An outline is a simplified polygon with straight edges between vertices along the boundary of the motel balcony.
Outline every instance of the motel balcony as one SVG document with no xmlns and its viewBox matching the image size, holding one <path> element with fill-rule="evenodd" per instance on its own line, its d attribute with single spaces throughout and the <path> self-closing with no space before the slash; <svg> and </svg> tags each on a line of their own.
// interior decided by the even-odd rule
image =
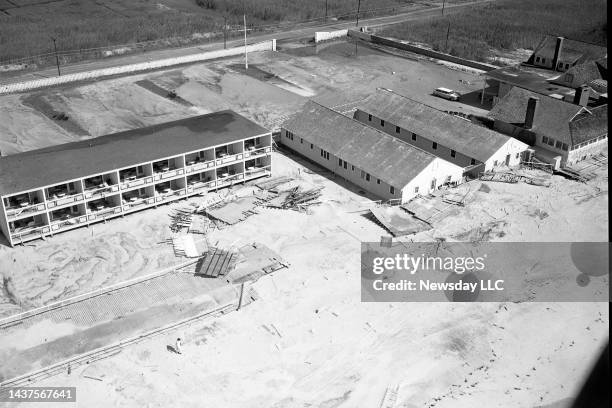
<svg viewBox="0 0 612 408">
<path fill-rule="evenodd" d="M 72 229 L 80 224 L 88 222 L 86 217 L 84 204 L 79 206 L 68 207 L 53 211 L 50 214 L 50 226 L 51 232 L 58 232 L 62 230 Z"/>
<path fill-rule="evenodd" d="M 215 186 L 216 182 L 214 179 L 214 173 L 207 175 L 200 175 L 200 174 L 188 176 L 187 181 L 187 193 L 190 193 L 200 191 L 206 191 L 211 188 Z"/>
<path fill-rule="evenodd" d="M 122 201 L 123 211 L 130 211 L 140 207 L 144 207 L 148 205 L 154 203 L 154 197 L 149 197 L 146 192 L 137 190 L 122 194 Z"/>
<path fill-rule="evenodd" d="M 153 171 L 153 180 L 156 181 L 168 179 L 179 176 L 184 174 L 185 169 L 178 165 L 179 158 L 172 158 L 159 161 L 153 163 L 152 167 Z"/>
<path fill-rule="evenodd" d="M 92 201 L 87 204 L 87 217 L 90 222 L 97 219 L 104 219 L 109 217 L 115 214 L 121 213 L 121 206 L 117 204 L 118 196 L 108 197 L 109 198 L 100 199 Z"/>
<path fill-rule="evenodd" d="M 27 217 L 39 212 L 46 210 L 45 204 L 39 198 L 36 193 L 24 193 L 26 194 L 21 194 L 7 198 L 5 198 L 4 203 L 7 216 L 9 220 Z"/>
<path fill-rule="evenodd" d="M 150 164 L 146 165 L 138 166 L 120 170 L 119 173 L 119 179 L 120 189 L 123 190 L 131 189 L 137 187 L 153 182 L 152 170 Z"/>
<path fill-rule="evenodd" d="M 188 174 L 207 169 L 215 167 L 215 160 L 214 155 L 211 150 L 209 155 L 200 154 L 202 155 L 190 155 L 186 156 L 185 161 L 185 173 Z"/>
<path fill-rule="evenodd" d="M 216 187 L 222 187 L 235 184 L 235 183 L 243 181 L 244 175 L 242 169 L 236 165 L 232 165 L 234 166 L 224 167 L 217 170 L 216 179 Z"/>
<path fill-rule="evenodd" d="M 173 180 L 161 183 L 155 185 L 154 196 L 156 202 L 170 201 L 186 194 L 186 188 L 183 186 L 184 180 Z"/>
<path fill-rule="evenodd" d="M 271 166 L 259 165 L 254 165 L 256 166 L 252 166 L 246 167 L 244 175 L 245 180 L 260 177 L 266 175 L 270 175 L 271 171 L 270 170 Z"/>
<path fill-rule="evenodd" d="M 255 157 L 263 155 L 271 152 L 271 147 L 269 146 L 260 145 L 256 146 L 257 145 L 252 145 L 247 147 L 245 143 L 245 149 L 244 156 L 245 158 L 250 157 Z"/>
<path fill-rule="evenodd" d="M 242 160 L 244 156 L 243 155 L 241 142 L 230 145 L 215 148 L 216 165 L 219 166 L 227 165 L 227 164 Z"/>
<path fill-rule="evenodd" d="M 9 228 L 12 240 L 17 242 L 33 238 L 42 236 L 42 235 L 50 232 L 50 228 L 46 221 L 46 214 L 42 214 L 22 219 L 9 223 Z"/>
<path fill-rule="evenodd" d="M 82 192 L 80 192 L 80 181 L 78 182 L 73 182 L 54 186 L 46 189 L 45 191 L 47 202 L 47 207 L 49 210 L 54 209 L 57 207 L 68 205 L 75 205 L 73 204 L 84 200 L 84 196 Z"/>
<path fill-rule="evenodd" d="M 119 186 L 116 180 L 112 181 L 117 177 L 116 174 L 107 174 L 109 175 L 104 175 L 92 177 L 84 179 L 83 183 L 84 187 L 84 193 L 85 199 L 102 198 L 107 195 L 110 195 L 117 192 L 119 190 Z"/>
</svg>

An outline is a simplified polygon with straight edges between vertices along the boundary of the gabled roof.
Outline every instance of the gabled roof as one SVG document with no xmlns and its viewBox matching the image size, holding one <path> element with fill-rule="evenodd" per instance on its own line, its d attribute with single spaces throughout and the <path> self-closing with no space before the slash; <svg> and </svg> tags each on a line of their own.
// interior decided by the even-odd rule
<svg viewBox="0 0 612 408">
<path fill-rule="evenodd" d="M 437 143 L 484 163 L 505 144 L 509 141 L 510 137 L 443 112 L 388 90 L 380 89 L 358 105 L 357 109 L 385 120 L 391 124 L 398 126 Z"/>
<path fill-rule="evenodd" d="M 493 108 L 488 114 L 490 118 L 519 126 L 524 126 L 528 100 L 532 97 L 538 97 L 539 101 L 531 131 L 535 133 L 548 136 L 566 143 L 572 146 L 594 137 L 598 137 L 607 132 L 607 105 L 596 108 L 587 108 L 533 92 L 517 87 L 513 87 Z"/>
<path fill-rule="evenodd" d="M 568 61 L 572 61 L 572 63 L 581 63 L 598 59 L 607 56 L 607 51 L 606 47 L 580 41 L 564 38 L 561 50 L 561 60 Z M 536 47 L 530 60 L 536 55 L 542 56 L 548 59 L 553 60 L 555 52 L 557 37 L 550 35 L 546 35 Z"/>
<path fill-rule="evenodd" d="M 296 135 L 361 169 L 397 188 L 403 188 L 437 158 L 430 154 L 384 133 L 363 124 L 353 119 L 309 100 L 302 110 L 287 120 L 282 127 Z"/>
<path fill-rule="evenodd" d="M 608 106 L 606 105 L 586 109 L 574 118 L 569 124 L 573 144 L 578 144 L 594 138 L 596 138 L 608 133 Z"/>
<path fill-rule="evenodd" d="M 266 129 L 230 110 L 213 113 L 98 137 L 82 141 L 64 144 L 3 157 L 0 157 L 0 196 L 34 189 L 137 164 L 178 155 L 187 152 L 236 141 L 248 137 L 269 133 Z"/>
<path fill-rule="evenodd" d="M 573 88 L 576 88 L 582 85 L 587 84 L 595 80 L 599 80 L 603 78 L 600 66 L 594 61 L 588 61 L 586 62 L 572 67 L 552 81 L 550 82 Z"/>
</svg>

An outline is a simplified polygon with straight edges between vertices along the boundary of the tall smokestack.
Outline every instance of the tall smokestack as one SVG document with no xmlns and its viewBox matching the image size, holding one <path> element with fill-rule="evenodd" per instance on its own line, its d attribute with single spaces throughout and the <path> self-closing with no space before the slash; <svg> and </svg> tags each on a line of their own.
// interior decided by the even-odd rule
<svg viewBox="0 0 612 408">
<path fill-rule="evenodd" d="M 585 85 L 580 86 L 582 87 L 576 88 L 573 103 L 577 105 L 583 106 L 587 107 L 589 100 L 589 86 Z"/>
<path fill-rule="evenodd" d="M 527 105 L 527 107 L 525 119 L 524 128 L 530 130 L 533 126 L 533 125 L 537 109 L 539 102 L 539 98 L 535 97 L 529 97 Z"/>
<path fill-rule="evenodd" d="M 560 57 L 562 49 L 564 38 L 562 37 L 557 37 L 556 42 L 555 50 L 553 60 L 553 70 L 557 70 Z"/>
</svg>

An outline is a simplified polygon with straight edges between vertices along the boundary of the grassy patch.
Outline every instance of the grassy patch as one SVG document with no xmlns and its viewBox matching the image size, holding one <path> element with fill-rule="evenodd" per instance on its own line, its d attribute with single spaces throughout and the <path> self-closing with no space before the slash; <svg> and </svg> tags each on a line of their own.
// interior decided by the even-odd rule
<svg viewBox="0 0 612 408">
<path fill-rule="evenodd" d="M 249 26 L 253 26 L 310 20 L 324 17 L 326 0 L 297 1 L 293 0 L 10 0 L 0 0 L 0 64 L 12 62 L 32 56 L 53 52 L 53 43 L 49 37 L 57 37 L 57 47 L 60 52 L 76 51 L 73 55 L 63 57 L 63 62 L 105 55 L 79 55 L 78 50 L 162 40 L 158 46 L 181 45 L 208 39 L 211 32 L 222 33 L 225 16 L 231 29 L 241 29 L 244 2 Z M 385 9 L 413 4 L 413 0 L 361 0 L 361 10 L 365 15 L 368 10 Z M 328 16 L 338 16 L 355 13 L 357 0 L 328 0 Z M 39 60 L 32 62 L 40 64 L 46 62 Z"/>
<path fill-rule="evenodd" d="M 428 44 L 435 50 L 446 52 L 460 57 L 486 62 L 493 54 L 492 49 L 507 51 L 519 49 L 534 49 L 544 34 L 548 34 L 605 45 L 607 41 L 607 33 L 606 0 L 504 0 L 484 6 L 471 8 L 450 15 L 432 18 L 424 21 L 404 23 L 391 26 L 379 32 L 380 35 Z"/>
</svg>

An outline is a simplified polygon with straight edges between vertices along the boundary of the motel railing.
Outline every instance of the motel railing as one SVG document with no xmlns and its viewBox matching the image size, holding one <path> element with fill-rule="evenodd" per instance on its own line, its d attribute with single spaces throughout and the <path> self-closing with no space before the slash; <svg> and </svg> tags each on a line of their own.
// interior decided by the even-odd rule
<svg viewBox="0 0 612 408">
<path fill-rule="evenodd" d="M 233 154 L 229 155 L 219 158 L 216 159 L 216 162 L 217 166 L 224 165 L 226 164 L 235 162 L 243 159 L 243 153 L 239 153 L 237 154 Z"/>
<path fill-rule="evenodd" d="M 114 207 L 109 207 L 98 210 L 88 210 L 87 219 L 90 221 L 101 219 L 105 219 L 117 214 L 121 213 L 123 207 L 119 206 Z"/>
<path fill-rule="evenodd" d="M 261 146 L 255 146 L 255 149 L 249 150 L 245 150 L 244 157 L 251 157 L 258 156 L 271 152 L 271 147 L 269 146 L 263 146 L 259 145 Z"/>
<path fill-rule="evenodd" d="M 87 189 L 85 189 L 83 193 L 86 199 L 97 198 L 102 198 L 115 192 L 119 191 L 119 185 L 111 185 L 109 186 L 98 187 Z"/>
<path fill-rule="evenodd" d="M 50 226 L 46 225 L 39 225 L 35 226 L 29 227 L 24 227 L 15 229 L 10 232 L 12 240 L 15 242 L 19 242 L 19 241 L 23 242 L 24 239 L 28 240 L 40 237 L 50 232 Z"/>
<path fill-rule="evenodd" d="M 55 197 L 47 200 L 47 208 L 49 209 L 54 208 L 65 205 L 74 204 L 72 203 L 83 201 L 84 197 L 83 193 L 75 193 L 75 194 L 59 197 Z"/>
<path fill-rule="evenodd" d="M 64 230 L 72 228 L 80 224 L 87 222 L 87 215 L 76 215 L 76 216 L 60 220 L 51 221 L 50 225 L 49 225 L 52 232 Z"/>
<path fill-rule="evenodd" d="M 153 176 L 143 176 L 141 177 L 128 179 L 121 182 L 120 185 L 121 190 L 125 190 L 130 189 L 148 184 L 153 182 Z"/>
<path fill-rule="evenodd" d="M 46 210 L 45 203 L 38 203 L 36 204 L 31 204 L 27 206 L 23 207 L 7 207 L 6 211 L 9 221 L 31 215 L 32 214 Z"/>
<path fill-rule="evenodd" d="M 182 175 L 186 172 L 184 168 L 175 168 L 162 172 L 154 173 L 153 176 L 153 180 L 155 181 L 169 179 L 178 176 Z"/>
<path fill-rule="evenodd" d="M 191 164 L 187 164 L 185 167 L 185 173 L 191 173 L 216 167 L 215 166 L 215 160 L 211 160 L 207 161 L 196 161 Z"/>
</svg>

